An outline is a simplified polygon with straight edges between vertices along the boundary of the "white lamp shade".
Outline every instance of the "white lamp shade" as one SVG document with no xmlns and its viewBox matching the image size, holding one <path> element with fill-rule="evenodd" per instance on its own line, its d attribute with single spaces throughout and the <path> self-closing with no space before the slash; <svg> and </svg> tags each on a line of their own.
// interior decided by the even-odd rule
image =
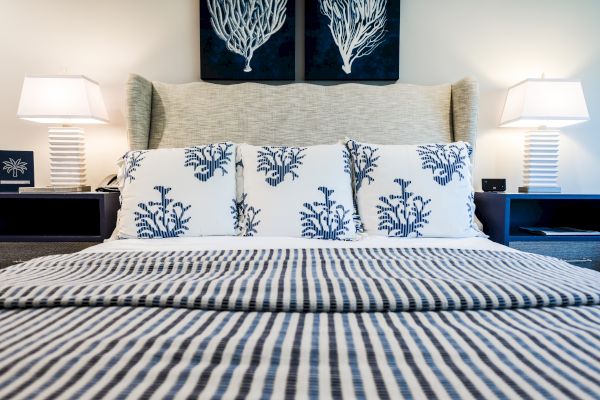
<svg viewBox="0 0 600 400">
<path fill-rule="evenodd" d="M 535 128 L 540 127 L 559 128 L 590 120 L 581 83 L 577 81 L 545 79 L 527 79 L 509 89 L 501 119 L 500 127 L 514 127 Z"/>
<path fill-rule="evenodd" d="M 17 117 L 26 120 L 42 123 L 55 124 L 95 124 L 108 122 L 108 117 L 99 85 L 87 77 L 79 75 L 75 76 L 64 75 L 62 76 L 30 76 L 25 78 L 20 99 Z"/>
</svg>

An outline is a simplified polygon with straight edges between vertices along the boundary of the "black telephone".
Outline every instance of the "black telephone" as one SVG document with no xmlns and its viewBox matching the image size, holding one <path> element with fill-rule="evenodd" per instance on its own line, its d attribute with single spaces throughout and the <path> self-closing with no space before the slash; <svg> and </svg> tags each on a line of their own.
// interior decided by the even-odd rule
<svg viewBox="0 0 600 400">
<path fill-rule="evenodd" d="M 116 174 L 112 174 L 107 176 L 101 181 L 96 189 L 96 191 L 101 192 L 119 192 L 119 188 L 117 184 L 117 176 Z"/>
</svg>

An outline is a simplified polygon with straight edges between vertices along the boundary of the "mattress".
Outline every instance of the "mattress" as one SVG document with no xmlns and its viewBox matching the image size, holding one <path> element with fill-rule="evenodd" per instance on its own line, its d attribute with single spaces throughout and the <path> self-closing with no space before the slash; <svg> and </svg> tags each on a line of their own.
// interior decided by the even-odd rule
<svg viewBox="0 0 600 400">
<path fill-rule="evenodd" d="M 379 398 L 464 398 L 597 399 L 600 387 L 600 274 L 552 258 L 511 250 L 482 239 L 448 240 L 392 240 L 378 238 L 342 243 L 264 238 L 204 238 L 167 240 L 129 240 L 108 242 L 76 254 L 45 257 L 0 270 L 0 398 L 20 399 L 39 398 Z"/>
</svg>

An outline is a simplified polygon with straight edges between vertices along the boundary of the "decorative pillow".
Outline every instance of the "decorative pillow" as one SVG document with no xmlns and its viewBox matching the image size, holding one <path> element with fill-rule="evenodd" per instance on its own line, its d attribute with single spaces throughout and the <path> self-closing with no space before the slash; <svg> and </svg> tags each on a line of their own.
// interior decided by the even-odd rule
<svg viewBox="0 0 600 400">
<path fill-rule="evenodd" d="M 370 234 L 399 237 L 467 237 L 481 235 L 474 223 L 474 207 L 471 177 L 471 162 L 472 148 L 468 143 L 458 142 L 447 144 L 405 145 L 378 145 L 361 143 L 348 139 L 347 145 L 352 157 L 354 185 L 358 210 L 366 232 Z"/>
<path fill-rule="evenodd" d="M 118 225 L 118 238 L 158 238 L 188 236 L 235 235 L 236 213 L 231 210 L 232 201 L 235 202 L 236 190 L 235 158 L 236 146 L 231 143 L 219 143 L 187 148 L 163 149 L 140 151 L 131 151 L 125 154 L 120 162 L 118 178 L 121 191 L 121 208 Z"/>
<path fill-rule="evenodd" d="M 241 162 L 243 163 L 243 186 L 238 193 L 237 207 L 239 214 L 241 233 L 247 236 L 284 236 L 339 240 L 352 240 L 356 235 L 350 169 L 350 160 L 348 151 L 342 144 L 305 147 L 260 147 L 248 145 L 240 145 Z"/>
</svg>

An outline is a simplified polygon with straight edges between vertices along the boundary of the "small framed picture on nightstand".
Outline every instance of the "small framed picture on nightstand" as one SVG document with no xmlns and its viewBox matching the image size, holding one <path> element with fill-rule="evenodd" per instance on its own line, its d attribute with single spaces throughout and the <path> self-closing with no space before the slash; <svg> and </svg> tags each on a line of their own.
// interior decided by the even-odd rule
<svg viewBox="0 0 600 400">
<path fill-rule="evenodd" d="M 34 176 L 34 155 L 33 151 L 14 151 L 0 150 L 0 192 L 18 192 L 20 187 L 32 187 L 35 185 Z"/>
</svg>

